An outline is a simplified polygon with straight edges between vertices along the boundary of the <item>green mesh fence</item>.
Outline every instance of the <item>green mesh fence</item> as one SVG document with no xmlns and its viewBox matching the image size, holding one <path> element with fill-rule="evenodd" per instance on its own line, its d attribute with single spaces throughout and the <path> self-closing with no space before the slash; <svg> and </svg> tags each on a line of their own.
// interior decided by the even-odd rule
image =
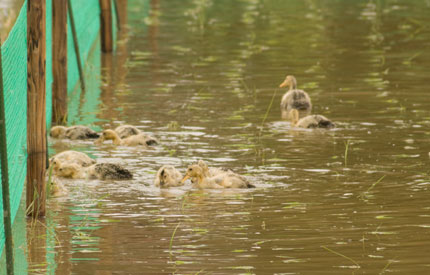
<svg viewBox="0 0 430 275">
<path fill-rule="evenodd" d="M 74 16 L 78 41 L 82 64 L 84 65 L 91 48 L 99 33 L 100 27 L 100 8 L 98 0 L 75 0 L 71 1 L 73 14 Z M 68 83 L 67 87 L 69 92 L 73 91 L 75 85 L 78 85 L 79 75 L 76 58 L 76 54 L 74 50 L 73 38 L 71 34 L 70 19 L 68 21 L 68 57 Z"/>
<path fill-rule="evenodd" d="M 27 59 L 27 0 L 25 0 L 15 24 L 6 41 L 1 45 L 5 102 L 7 144 L 8 148 L 8 164 L 12 220 L 15 219 L 22 195 L 27 169 Z M 76 106 L 80 111 L 74 112 L 73 105 L 69 114 L 69 121 L 82 121 L 72 116 L 82 112 L 89 113 L 98 107 L 100 92 L 100 46 L 94 43 L 99 42 L 100 22 L 100 11 L 99 0 L 73 0 L 72 4 L 81 56 L 81 61 L 85 68 L 85 72 L 90 84 L 85 95 L 80 95 L 79 75 L 69 18 L 68 41 L 68 92 L 71 97 L 73 91 L 79 90 L 80 98 L 84 97 L 84 106 Z M 46 0 L 46 121 L 48 131 L 51 125 L 52 111 L 52 85 L 53 81 L 52 66 L 52 12 L 52 0 Z M 0 251 L 5 243 L 3 220 L 3 211 L 0 211 Z M 116 14 L 113 14 L 114 39 L 116 36 Z M 82 122 L 90 123 L 96 120 L 95 116 L 90 119 Z M 0 187 L 0 205 L 2 205 L 2 196 Z M 88 63 L 87 61 L 91 51 L 93 52 Z"/>
<path fill-rule="evenodd" d="M 8 38 L 1 47 L 2 55 L 3 79 L 5 102 L 6 128 L 9 178 L 12 221 L 15 217 L 20 201 L 26 175 L 27 155 L 27 135 L 26 133 L 27 127 L 26 123 L 27 119 L 27 21 L 26 2 L 25 2 L 16 21 L 15 25 L 9 34 Z M 3 211 L 0 211 L 0 248 L 3 248 L 4 241 Z M 2 198 L 1 196 L 0 205 L 3 206 Z"/>
<path fill-rule="evenodd" d="M 46 111 L 47 129 L 49 129 L 51 125 L 52 115 L 52 86 L 53 82 L 52 61 L 52 11 L 52 0 L 46 0 L 46 58 Z"/>
</svg>

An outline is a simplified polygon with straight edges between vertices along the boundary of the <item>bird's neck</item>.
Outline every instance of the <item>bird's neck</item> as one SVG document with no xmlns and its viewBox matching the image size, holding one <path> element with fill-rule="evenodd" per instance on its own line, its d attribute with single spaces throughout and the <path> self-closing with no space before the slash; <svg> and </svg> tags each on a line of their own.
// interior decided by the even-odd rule
<svg viewBox="0 0 430 275">
<path fill-rule="evenodd" d="M 121 145 L 122 140 L 116 132 L 114 132 L 112 139 L 113 140 L 113 144 L 116 145 Z"/>
</svg>

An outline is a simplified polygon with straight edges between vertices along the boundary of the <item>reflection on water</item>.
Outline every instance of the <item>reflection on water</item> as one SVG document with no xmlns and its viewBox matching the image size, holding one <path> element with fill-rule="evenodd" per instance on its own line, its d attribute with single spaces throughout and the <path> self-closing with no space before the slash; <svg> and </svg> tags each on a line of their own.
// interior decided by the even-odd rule
<svg viewBox="0 0 430 275">
<path fill-rule="evenodd" d="M 49 200 L 49 212 L 40 236 L 48 236 L 40 242 L 32 242 L 29 251 L 38 251 L 44 258 L 28 257 L 30 269 L 59 274 L 155 274 L 166 273 L 189 274 L 320 274 L 382 273 L 423 274 L 430 268 L 430 209 L 427 202 L 430 180 L 428 165 L 430 106 L 428 91 L 430 54 L 425 49 L 430 41 L 428 26 L 430 7 L 428 1 L 283 1 L 267 0 L 235 1 L 223 0 L 145 1 L 129 0 L 129 29 L 120 36 L 116 57 L 104 56 L 101 62 L 102 82 L 100 87 L 70 100 L 75 112 L 73 123 L 93 124 L 100 129 L 128 123 L 158 137 L 163 145 L 148 150 L 78 142 L 51 141 L 51 153 L 67 149 L 81 150 L 106 162 L 122 163 L 136 174 L 132 181 L 65 181 L 70 195 Z M 160 191 L 151 185 L 158 167 L 168 163 L 184 171 L 188 163 L 204 158 L 210 165 L 229 168 L 248 177 L 258 188 L 250 190 L 193 190 L 188 186 Z M 315 112 L 329 117 L 338 125 L 338 129 L 327 131 L 293 129 L 289 123 L 280 121 L 279 100 L 285 91 L 276 88 L 288 73 L 295 75 L 299 86 L 311 95 Z M 273 107 L 268 108 L 274 95 Z"/>
</svg>

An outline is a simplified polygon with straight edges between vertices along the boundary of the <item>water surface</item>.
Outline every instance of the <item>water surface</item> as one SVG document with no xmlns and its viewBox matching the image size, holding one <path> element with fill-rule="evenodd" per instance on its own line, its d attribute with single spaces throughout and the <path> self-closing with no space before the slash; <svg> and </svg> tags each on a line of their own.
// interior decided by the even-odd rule
<svg viewBox="0 0 430 275">
<path fill-rule="evenodd" d="M 128 30 L 121 34 L 115 57 L 104 56 L 101 63 L 102 83 L 94 92 L 78 96 L 70 123 L 92 124 L 97 129 L 114 127 L 123 123 L 132 124 L 160 139 L 162 145 L 149 150 L 106 145 L 96 146 L 89 142 L 49 141 L 52 154 L 67 149 L 81 150 L 104 162 L 122 163 L 136 175 L 132 181 L 95 181 L 65 180 L 68 196 L 50 199 L 48 215 L 43 225 L 28 226 L 29 267 L 34 273 L 79 274 L 275 274 L 426 274 L 430 268 L 429 141 L 430 112 L 428 64 L 430 60 L 429 1 L 384 0 L 378 1 L 287 1 L 265 0 L 233 1 L 225 0 L 143 1 L 128 1 Z M 171 164 L 185 172 L 186 165 L 203 158 L 210 166 L 225 167 L 247 176 L 258 188 L 247 190 L 195 190 L 187 186 L 160 191 L 152 185 L 155 173 L 162 164 Z M 308 92 L 313 102 L 313 112 L 327 116 L 337 124 L 337 128 L 329 131 L 295 129 L 280 118 L 279 102 L 285 90 L 277 88 L 287 74 L 295 75 L 300 88 Z M 44 237 L 34 238 L 34 231 Z"/>
</svg>

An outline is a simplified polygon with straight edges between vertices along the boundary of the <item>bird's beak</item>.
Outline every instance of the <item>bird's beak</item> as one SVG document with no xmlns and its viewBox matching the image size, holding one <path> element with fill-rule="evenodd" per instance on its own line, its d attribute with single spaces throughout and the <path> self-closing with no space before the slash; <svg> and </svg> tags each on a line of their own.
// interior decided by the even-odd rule
<svg viewBox="0 0 430 275">
<path fill-rule="evenodd" d="M 183 183 L 188 179 L 191 177 L 187 175 L 185 175 L 185 176 L 181 181 L 181 183 Z"/>
<path fill-rule="evenodd" d="M 287 85 L 288 87 L 288 83 L 286 79 L 283 83 L 281 83 L 279 87 L 282 88 L 286 87 Z"/>
</svg>

